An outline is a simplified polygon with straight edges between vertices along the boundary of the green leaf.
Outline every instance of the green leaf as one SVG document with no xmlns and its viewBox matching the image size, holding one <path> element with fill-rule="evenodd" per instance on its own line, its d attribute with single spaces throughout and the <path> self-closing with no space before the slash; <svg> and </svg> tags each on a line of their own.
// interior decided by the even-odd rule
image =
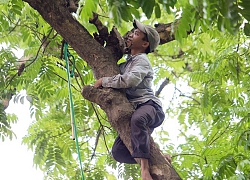
<svg viewBox="0 0 250 180">
<path fill-rule="evenodd" d="M 150 0 L 144 1 L 146 0 L 140 0 L 140 5 L 143 11 L 148 19 L 150 18 L 153 11 L 153 9 L 155 5 L 155 0 Z"/>
<path fill-rule="evenodd" d="M 111 9 L 112 15 L 111 19 L 112 18 L 113 18 L 116 25 L 117 23 L 118 27 L 121 23 L 121 14 L 118 8 L 114 6 L 113 5 Z"/>
<path fill-rule="evenodd" d="M 128 22 L 133 20 L 133 17 L 132 16 L 129 8 L 125 6 L 126 7 L 121 7 L 120 10 L 120 12 L 122 19 Z"/>
<path fill-rule="evenodd" d="M 13 9 L 12 10 L 17 14 L 20 16 L 22 15 L 22 11 L 21 13 L 22 9 L 23 8 L 17 5 L 13 5 L 12 7 Z"/>
<path fill-rule="evenodd" d="M 10 1 L 8 0 L 0 0 L 0 5 L 5 4 L 6 4 Z"/>
<path fill-rule="evenodd" d="M 24 97 L 23 95 L 20 99 L 21 104 L 24 104 Z"/>
<path fill-rule="evenodd" d="M 127 3 L 132 5 L 135 9 L 138 9 L 140 6 L 139 2 L 136 0 L 127 0 Z"/>
<path fill-rule="evenodd" d="M 158 3 L 155 4 L 155 9 L 154 10 L 156 18 L 160 18 L 161 16 L 161 11 L 160 7 Z"/>
<path fill-rule="evenodd" d="M 245 35 L 250 36 L 250 23 L 245 23 L 244 30 Z"/>
<path fill-rule="evenodd" d="M 221 31 L 225 30 L 224 29 L 224 18 L 223 17 L 219 15 L 218 18 L 217 22 L 218 20 L 218 29 Z"/>
</svg>

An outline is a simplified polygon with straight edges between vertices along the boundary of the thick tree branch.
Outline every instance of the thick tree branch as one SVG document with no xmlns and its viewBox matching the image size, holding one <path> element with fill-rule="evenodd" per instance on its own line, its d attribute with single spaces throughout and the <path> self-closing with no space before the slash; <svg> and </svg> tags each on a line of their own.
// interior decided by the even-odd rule
<svg viewBox="0 0 250 180">
<path fill-rule="evenodd" d="M 103 47 L 96 41 L 94 39 L 84 27 L 76 20 L 72 16 L 68 10 L 64 0 L 60 0 L 54 1 L 46 0 L 42 1 L 36 0 L 24 0 L 27 2 L 42 15 L 45 20 L 61 35 L 78 54 L 78 55 L 88 63 L 92 69 L 96 78 L 98 79 L 104 76 L 111 76 L 119 73 L 119 69 L 116 64 L 117 60 L 113 57 L 111 52 Z"/>
<path fill-rule="evenodd" d="M 169 84 L 169 79 L 167 76 L 165 79 L 161 84 L 158 90 L 156 91 L 155 96 L 159 97 L 159 96 L 161 92 L 164 88 L 165 86 Z M 184 53 L 181 49 L 177 55 L 175 55 L 171 56 L 172 59 L 176 59 L 181 57 L 185 54 Z M 189 65 L 190 64 L 186 63 L 186 68 L 191 71 L 189 67 Z M 157 55 L 162 56 L 162 55 L 157 54 Z M 174 72 L 173 73 L 174 75 Z"/>
<path fill-rule="evenodd" d="M 156 90 L 155 96 L 159 97 L 159 96 L 161 92 L 164 88 L 165 86 L 169 84 L 169 78 L 165 78 L 165 79 L 161 84 L 157 91 Z"/>
<path fill-rule="evenodd" d="M 108 28 L 105 26 L 103 24 L 99 19 L 97 13 L 93 13 L 93 18 L 90 19 L 89 22 L 95 25 L 98 31 L 98 33 L 95 33 L 93 34 L 95 39 L 103 46 L 105 45 L 105 48 L 109 50 L 113 54 L 117 61 L 123 56 L 125 48 L 125 42 L 123 38 L 114 26 L 109 34 L 108 32 Z"/>
</svg>

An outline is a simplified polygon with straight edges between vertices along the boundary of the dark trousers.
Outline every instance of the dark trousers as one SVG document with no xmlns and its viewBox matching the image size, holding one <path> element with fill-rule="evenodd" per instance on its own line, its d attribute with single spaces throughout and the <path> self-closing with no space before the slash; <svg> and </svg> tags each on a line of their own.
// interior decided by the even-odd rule
<svg viewBox="0 0 250 180">
<path fill-rule="evenodd" d="M 136 158 L 144 158 L 149 159 L 150 157 L 150 145 L 149 138 L 154 129 L 155 128 L 161 125 L 165 117 L 165 115 L 161 107 L 157 104 L 151 100 L 148 101 L 138 106 L 134 113 L 133 113 L 130 124 L 131 128 L 131 140 L 133 151 L 132 155 L 124 144 L 119 136 L 116 138 L 112 148 L 112 154 L 115 160 L 122 163 L 134 164 L 137 162 L 133 159 Z"/>
</svg>

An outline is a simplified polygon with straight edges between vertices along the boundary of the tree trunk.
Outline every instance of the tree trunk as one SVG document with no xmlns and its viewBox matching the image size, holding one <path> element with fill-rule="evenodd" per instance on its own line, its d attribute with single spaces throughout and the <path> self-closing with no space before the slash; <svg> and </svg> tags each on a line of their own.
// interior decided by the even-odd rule
<svg viewBox="0 0 250 180">
<path fill-rule="evenodd" d="M 92 69 L 96 79 L 106 76 L 112 76 L 119 73 L 119 69 L 117 65 L 117 61 L 119 56 L 113 53 L 116 52 L 109 48 L 105 48 L 93 38 L 85 28 L 77 21 L 73 18 L 66 6 L 66 0 L 24 0 L 32 7 L 38 11 L 45 20 L 47 22 L 63 37 L 78 54 L 82 58 L 85 60 Z M 124 93 L 110 88 L 97 89 L 91 86 L 85 86 L 83 89 L 82 94 L 85 98 L 100 105 L 100 106 L 107 114 L 111 126 L 116 130 L 127 147 L 131 152 L 130 131 L 129 122 L 134 109 L 127 99 Z M 177 180 L 181 179 L 176 172 L 164 157 L 160 150 L 151 137 L 151 154 L 150 152 L 151 157 L 149 161 L 150 165 L 150 171 L 154 180 L 165 180 L 170 179 Z M 164 37 L 172 39 L 174 38 L 169 31 L 169 36 L 164 35 Z M 167 41 L 160 41 L 165 43 Z"/>
</svg>

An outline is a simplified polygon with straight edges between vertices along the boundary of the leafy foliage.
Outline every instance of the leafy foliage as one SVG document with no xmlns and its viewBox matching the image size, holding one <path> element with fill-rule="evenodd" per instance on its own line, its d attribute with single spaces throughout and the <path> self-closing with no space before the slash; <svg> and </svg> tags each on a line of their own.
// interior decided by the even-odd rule
<svg viewBox="0 0 250 180">
<path fill-rule="evenodd" d="M 3 109 L 3 105 L 1 103 L 0 106 L 0 113 L 1 111 L 0 116 L 0 137 L 3 142 L 6 138 L 6 137 L 10 139 L 10 140 L 14 139 L 12 138 L 17 136 L 15 134 L 11 129 L 11 124 L 16 123 L 17 119 L 17 118 L 14 114 L 10 115 L 6 115 L 6 114 Z"/>
<path fill-rule="evenodd" d="M 134 18 L 143 19 L 149 24 L 155 22 L 168 23 L 174 21 L 179 21 L 178 27 L 174 34 L 177 40 L 160 46 L 155 53 L 149 56 L 156 73 L 155 84 L 157 88 L 167 77 L 174 88 L 174 93 L 160 94 L 166 108 L 166 119 L 174 119 L 180 124 L 179 135 L 185 141 L 177 144 L 172 142 L 167 132 L 163 130 L 156 132 L 160 135 L 155 137 L 163 151 L 172 154 L 174 168 L 185 179 L 249 179 L 250 169 L 250 138 L 249 91 L 250 87 L 249 78 L 250 69 L 249 62 L 250 55 L 249 46 L 250 27 L 249 22 L 250 18 L 249 14 L 250 4 L 248 0 L 221 0 L 217 1 L 209 0 L 200 1 L 174 0 L 155 0 L 145 1 L 126 0 L 120 1 L 116 0 L 98 1 L 78 1 L 81 6 L 76 17 L 91 33 L 95 31 L 94 27 L 87 22 L 93 11 L 99 12 L 101 19 L 110 28 L 115 24 L 122 34 L 131 28 L 131 22 Z M 2 0 L 0 6 L 1 10 L 0 17 L 0 42 L 3 46 L 0 52 L 0 81 L 1 99 L 6 98 L 10 101 L 12 93 L 15 102 L 22 102 L 26 97 L 30 102 L 30 116 L 36 120 L 29 128 L 27 133 L 22 142 L 34 151 L 34 164 L 46 174 L 44 179 L 80 179 L 80 171 L 77 158 L 75 142 L 71 138 L 71 127 L 65 63 L 60 57 L 60 52 L 62 37 L 55 32 L 52 27 L 43 20 L 40 15 L 24 2 L 16 0 Z M 92 72 L 86 62 L 78 57 L 74 50 L 70 49 L 71 54 L 76 57 L 76 77 L 71 78 L 78 133 L 85 176 L 89 179 L 96 179 L 139 178 L 139 170 L 137 165 L 125 165 L 115 162 L 110 155 L 110 151 L 116 132 L 111 128 L 103 111 L 93 104 L 83 99 L 80 93 L 82 86 L 95 82 Z M 5 114 L 3 105 L 0 103 L 0 139 L 12 138 L 11 124 L 16 122 L 16 116 Z M 14 52 L 20 49 L 24 51 L 25 60 L 18 59 Z M 26 90 L 27 97 L 18 93 L 22 90 Z M 187 35 L 187 31 L 192 31 L 192 35 Z M 166 101 L 163 96 L 171 97 Z M 162 144 L 168 144 L 167 148 Z M 110 168 L 116 173 L 110 172 Z M 23 63 L 25 68 L 21 69 Z"/>
</svg>

